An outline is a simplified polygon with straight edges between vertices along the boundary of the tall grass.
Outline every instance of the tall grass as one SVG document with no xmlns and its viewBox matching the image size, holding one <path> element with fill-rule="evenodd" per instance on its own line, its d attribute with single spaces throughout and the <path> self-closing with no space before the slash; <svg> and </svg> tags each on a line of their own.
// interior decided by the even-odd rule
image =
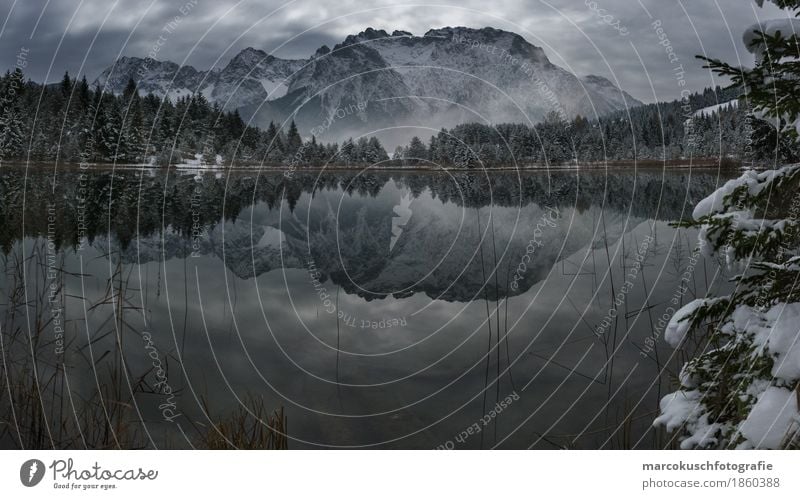
<svg viewBox="0 0 800 499">
<path fill-rule="evenodd" d="M 0 407 L 0 449 L 115 449 L 170 448 L 180 444 L 170 432 L 161 432 L 157 438 L 149 428 L 158 426 L 159 421 L 147 421 L 140 410 L 144 396 L 156 393 L 151 384 L 152 369 L 134 373 L 125 361 L 126 337 L 141 340 L 141 334 L 131 323 L 131 315 L 142 312 L 133 302 L 134 290 L 129 284 L 131 270 L 109 255 L 103 255 L 116 262 L 105 286 L 105 295 L 92 304 L 85 297 L 66 294 L 64 284 L 63 255 L 58 268 L 55 293 L 61 300 L 55 304 L 65 311 L 67 298 L 83 308 L 87 314 L 109 312 L 91 332 L 85 320 L 64 320 L 65 338 L 72 338 L 64 347 L 65 356 L 55 354 L 51 290 L 44 277 L 48 267 L 44 243 L 40 239 L 27 248 L 21 242 L 2 258 L 3 285 L 0 289 Z M 178 434 L 189 447 L 198 448 L 288 449 L 287 419 L 282 407 L 270 414 L 265 408 L 264 400 L 256 396 L 247 397 L 244 405 L 228 411 L 216 411 L 212 419 L 207 394 L 201 394 L 202 411 L 209 423 L 200 423 L 189 418 L 187 427 L 195 432 Z"/>
</svg>

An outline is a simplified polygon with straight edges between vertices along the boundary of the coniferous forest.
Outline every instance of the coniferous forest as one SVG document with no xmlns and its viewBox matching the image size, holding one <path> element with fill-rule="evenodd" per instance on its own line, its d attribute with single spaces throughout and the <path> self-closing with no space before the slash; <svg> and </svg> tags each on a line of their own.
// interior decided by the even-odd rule
<svg viewBox="0 0 800 499">
<path fill-rule="evenodd" d="M 199 159 L 202 164 L 249 165 L 322 165 L 330 158 L 337 158 L 335 163 L 346 165 L 367 164 L 389 159 L 378 139 L 347 140 L 339 149 L 337 144 L 319 144 L 314 137 L 304 142 L 293 121 L 282 131 L 273 122 L 264 130 L 246 124 L 238 112 L 223 112 L 217 104 L 211 104 L 200 94 L 186 95 L 174 103 L 151 94 L 140 96 L 132 79 L 121 95 L 114 95 L 89 86 L 85 78 L 74 80 L 67 73 L 59 84 L 43 86 L 25 79 L 24 74 L 18 69 L 0 78 L 0 99 L 3 111 L 0 123 L 0 159 L 17 160 L 136 164 L 151 163 L 161 166 Z"/>
<path fill-rule="evenodd" d="M 141 96 L 131 79 L 122 95 L 110 94 L 66 73 L 59 84 L 42 85 L 28 81 L 19 68 L 0 77 L 0 101 L 3 110 L 0 125 L 0 159 L 14 160 L 171 165 L 190 160 L 204 165 L 317 167 L 325 165 L 360 166 L 379 163 L 386 166 L 440 166 L 468 168 L 511 166 L 582 164 L 607 161 L 720 159 L 754 163 L 770 161 L 777 155 L 783 162 L 797 161 L 797 152 L 777 139 L 774 127 L 736 104 L 738 89 L 707 89 L 682 101 L 648 104 L 610 113 L 592 121 L 579 115 L 569 122 L 554 110 L 536 125 L 467 123 L 443 130 L 426 140 L 415 137 L 405 146 L 397 146 L 391 160 L 377 137 L 344 140 L 343 144 L 319 143 L 314 135 L 304 139 L 292 120 L 284 129 L 272 122 L 264 129 L 248 125 L 236 111 L 227 112 L 198 93 L 181 97 L 175 102 L 150 94 Z"/>
<path fill-rule="evenodd" d="M 409 164 L 422 160 L 434 163 L 469 167 L 531 164 L 542 165 L 581 164 L 610 161 L 654 160 L 658 161 L 712 158 L 732 160 L 738 163 L 765 164 L 775 160 L 776 153 L 782 162 L 798 161 L 798 156 L 789 143 L 778 139 L 774 126 L 737 105 L 740 92 L 735 88 L 716 88 L 693 94 L 688 99 L 663 103 L 647 104 L 605 115 L 594 121 L 580 116 L 568 122 L 555 112 L 550 112 L 541 123 L 530 126 L 519 124 L 503 124 L 492 126 L 474 123 L 459 125 L 450 130 L 443 129 L 426 144 L 415 136 L 407 146 L 397 148 L 393 156 Z"/>
</svg>

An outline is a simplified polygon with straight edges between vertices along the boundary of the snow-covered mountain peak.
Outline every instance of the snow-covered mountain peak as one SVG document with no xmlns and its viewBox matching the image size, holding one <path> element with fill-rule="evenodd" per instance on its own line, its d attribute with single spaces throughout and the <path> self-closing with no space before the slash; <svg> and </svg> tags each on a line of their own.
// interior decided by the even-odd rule
<svg viewBox="0 0 800 499">
<path fill-rule="evenodd" d="M 366 41 L 371 40 L 386 38 L 390 37 L 389 33 L 382 29 L 376 30 L 370 27 L 369 27 L 356 35 L 348 35 L 345 39 L 341 45 L 349 45 L 359 43 Z"/>
<path fill-rule="evenodd" d="M 221 68 L 205 71 L 167 61 L 122 57 L 98 77 L 96 82 L 112 92 L 121 93 L 130 78 L 136 80 L 140 93 L 153 93 L 175 99 L 197 92 L 228 110 L 238 109 L 243 117 L 261 125 L 293 116 L 301 130 L 307 131 L 323 123 L 343 106 L 355 105 L 364 111 L 335 122 L 328 130 L 329 138 L 400 125 L 423 126 L 434 129 L 471 121 L 508 122 L 536 122 L 553 110 L 569 120 L 577 114 L 590 117 L 640 103 L 604 77 L 591 75 L 581 78 L 550 62 L 543 50 L 516 33 L 490 27 L 476 28 L 458 26 L 432 29 L 420 37 L 406 31 L 369 28 L 348 37 L 331 49 L 324 45 L 307 59 L 291 60 L 279 58 L 255 47 L 246 47 Z"/>
<path fill-rule="evenodd" d="M 252 68 L 268 64 L 276 58 L 261 50 L 250 47 L 247 47 L 240 52 L 230 60 L 228 67 L 235 66 L 242 66 L 248 68 Z"/>
</svg>

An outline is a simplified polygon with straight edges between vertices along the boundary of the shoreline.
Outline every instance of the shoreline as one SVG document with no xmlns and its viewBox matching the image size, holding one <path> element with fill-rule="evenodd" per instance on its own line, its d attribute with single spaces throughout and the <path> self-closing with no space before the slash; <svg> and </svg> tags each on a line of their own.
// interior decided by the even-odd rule
<svg viewBox="0 0 800 499">
<path fill-rule="evenodd" d="M 473 172 L 478 173 L 491 172 L 508 173 L 512 172 L 525 173 L 584 171 L 692 170 L 699 169 L 705 170 L 740 171 L 745 168 L 743 164 L 726 159 L 709 160 L 705 159 L 693 161 L 674 160 L 662 161 L 645 160 L 641 161 L 612 161 L 601 163 L 588 163 L 577 165 L 530 165 L 522 166 L 473 168 L 414 166 L 390 166 L 380 167 L 337 165 L 313 166 L 292 169 L 286 166 L 264 165 L 206 165 L 178 164 L 167 167 L 146 164 L 124 163 L 89 163 L 82 167 L 80 163 L 58 163 L 54 161 L 0 161 L 0 172 L 2 167 L 23 168 L 33 168 L 46 167 L 54 169 L 76 170 L 87 171 L 92 170 L 101 171 L 120 170 L 198 172 L 202 171 L 213 172 L 254 172 L 274 174 L 280 173 L 289 178 L 299 173 L 340 172 L 351 172 L 360 173 L 366 170 L 373 172 L 443 173 L 454 172 Z"/>
</svg>

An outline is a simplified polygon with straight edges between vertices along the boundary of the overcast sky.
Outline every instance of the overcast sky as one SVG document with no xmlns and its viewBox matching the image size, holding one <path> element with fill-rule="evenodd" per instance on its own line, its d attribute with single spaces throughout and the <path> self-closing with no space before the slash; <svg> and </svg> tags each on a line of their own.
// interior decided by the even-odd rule
<svg viewBox="0 0 800 499">
<path fill-rule="evenodd" d="M 680 91 L 673 67 L 652 25 L 659 19 L 679 64 L 683 64 L 688 88 L 697 89 L 719 83 L 694 57 L 698 52 L 747 65 L 752 64 L 752 56 L 745 51 L 740 36 L 746 27 L 758 21 L 787 15 L 770 5 L 762 9 L 749 0 L 517 0 L 438 0 L 434 3 L 342 0 L 331 1 L 219 0 L 2 0 L 0 35 L 0 66 L 13 69 L 19 51 L 28 50 L 26 73 L 36 81 L 57 81 L 67 69 L 72 74 L 84 74 L 91 81 L 120 55 L 145 57 L 160 40 L 159 58 L 192 65 L 200 69 L 223 65 L 242 48 L 252 46 L 282 57 L 307 57 L 323 44 L 333 46 L 349 34 L 357 33 L 368 27 L 405 30 L 420 36 L 429 29 L 446 26 L 491 27 L 517 32 L 533 44 L 543 47 L 551 61 L 577 74 L 598 74 L 611 78 L 640 100 L 649 102 L 677 98 Z M 179 21 L 170 27 L 166 24 L 177 17 Z"/>
</svg>

